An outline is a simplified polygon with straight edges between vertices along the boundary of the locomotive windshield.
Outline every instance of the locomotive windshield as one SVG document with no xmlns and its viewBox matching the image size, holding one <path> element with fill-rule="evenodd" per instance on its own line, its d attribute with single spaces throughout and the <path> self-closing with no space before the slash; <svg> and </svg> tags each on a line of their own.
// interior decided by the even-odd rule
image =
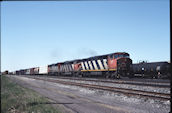
<svg viewBox="0 0 172 113">
<path fill-rule="evenodd" d="M 129 58 L 129 55 L 128 54 L 124 54 L 125 59 L 126 58 Z"/>
<path fill-rule="evenodd" d="M 129 54 L 115 54 L 114 57 L 115 59 L 120 57 L 129 58 Z"/>
</svg>

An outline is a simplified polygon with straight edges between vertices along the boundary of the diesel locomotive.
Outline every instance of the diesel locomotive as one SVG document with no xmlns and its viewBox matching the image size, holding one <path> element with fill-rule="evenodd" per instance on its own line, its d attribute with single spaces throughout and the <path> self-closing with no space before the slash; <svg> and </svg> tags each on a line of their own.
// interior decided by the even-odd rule
<svg viewBox="0 0 172 113">
<path fill-rule="evenodd" d="M 82 77 L 87 76 L 91 77 L 95 76 L 97 77 L 116 78 L 120 78 L 120 76 L 129 76 L 131 71 L 130 69 L 131 69 L 132 60 L 129 58 L 129 54 L 125 52 L 118 52 L 109 54 L 106 55 L 96 56 L 84 59 L 78 59 L 76 60 L 63 62 L 50 65 L 48 65 L 48 74 L 51 75 L 56 75 L 77 76 Z"/>
</svg>

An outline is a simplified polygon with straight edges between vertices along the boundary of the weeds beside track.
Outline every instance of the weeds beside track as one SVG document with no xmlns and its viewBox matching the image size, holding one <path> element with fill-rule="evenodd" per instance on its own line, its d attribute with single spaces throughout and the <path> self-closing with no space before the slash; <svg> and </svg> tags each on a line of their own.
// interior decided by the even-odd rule
<svg viewBox="0 0 172 113">
<path fill-rule="evenodd" d="M 44 97 L 29 89 L 23 87 L 17 84 L 12 81 L 7 77 L 4 75 L 5 76 L 1 76 L 1 113 L 6 113 L 10 112 L 17 113 L 33 113 L 31 112 L 38 113 L 60 113 L 59 111 L 49 104 L 51 104 L 51 102 L 49 100 Z"/>
</svg>

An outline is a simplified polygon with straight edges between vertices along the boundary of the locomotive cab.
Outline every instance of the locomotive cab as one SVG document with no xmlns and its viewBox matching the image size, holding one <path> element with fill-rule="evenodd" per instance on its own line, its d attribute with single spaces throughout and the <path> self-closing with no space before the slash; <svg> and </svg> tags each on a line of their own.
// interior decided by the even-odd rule
<svg viewBox="0 0 172 113">
<path fill-rule="evenodd" d="M 108 66 L 110 71 L 114 71 L 113 72 L 111 76 L 116 78 L 120 78 L 120 76 L 130 76 L 130 67 L 132 63 L 132 61 L 129 57 L 129 54 L 124 52 L 120 53 L 115 53 L 108 56 Z"/>
<path fill-rule="evenodd" d="M 122 57 L 124 58 L 119 58 L 117 61 L 117 70 L 120 75 L 124 76 L 128 76 L 129 78 L 130 74 L 131 70 L 130 72 L 131 68 L 132 60 L 129 58 L 128 58 Z"/>
<path fill-rule="evenodd" d="M 81 71 L 82 67 L 80 62 L 81 61 L 77 60 L 75 61 L 74 61 L 73 65 L 74 71 L 73 72 L 73 76 L 77 76 L 82 77 L 82 75 Z"/>
</svg>

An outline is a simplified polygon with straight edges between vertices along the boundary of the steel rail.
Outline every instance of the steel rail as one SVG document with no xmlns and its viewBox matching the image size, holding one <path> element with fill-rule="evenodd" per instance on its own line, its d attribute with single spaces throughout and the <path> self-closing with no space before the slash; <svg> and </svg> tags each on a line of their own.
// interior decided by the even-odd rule
<svg viewBox="0 0 172 113">
<path fill-rule="evenodd" d="M 153 92 L 138 90 L 129 89 L 125 88 L 120 88 L 107 86 L 103 86 L 90 84 L 79 83 L 73 82 L 62 81 L 58 80 L 46 79 L 47 80 L 46 81 L 58 83 L 68 85 L 70 85 L 84 87 L 88 88 L 97 89 L 109 91 L 121 93 L 128 95 L 140 96 L 145 97 L 156 99 L 166 100 L 170 100 L 170 94 L 164 93 Z M 45 80 L 45 79 L 36 77 L 33 79 L 44 80 Z"/>
<path fill-rule="evenodd" d="M 121 84 L 133 85 L 146 86 L 154 87 L 165 88 L 170 88 L 170 85 L 164 85 L 157 83 L 158 84 L 150 83 L 138 82 L 134 82 L 133 80 L 133 82 L 119 81 L 112 81 L 98 80 L 90 80 L 82 79 L 76 78 L 78 79 L 74 78 L 70 78 L 70 81 L 71 80 L 87 81 L 98 82 L 110 83 Z M 66 78 L 59 78 L 62 79 L 66 79 Z M 68 77 L 67 80 L 68 79 L 69 79 Z"/>
<path fill-rule="evenodd" d="M 137 83 L 141 82 L 139 83 L 145 82 L 158 83 L 170 83 L 170 81 L 157 81 L 153 80 L 153 82 L 151 78 L 150 80 L 148 79 L 126 79 L 128 80 L 124 79 L 119 79 L 120 80 L 118 81 L 131 82 L 139 82 Z M 60 78 L 64 79 L 62 78 L 67 79 L 72 79 L 70 78 L 75 79 L 91 79 L 86 77 L 80 77 L 82 78 L 78 77 L 70 77 L 56 76 L 50 76 L 56 78 Z M 118 80 L 118 79 L 104 79 L 106 78 L 103 79 L 104 81 L 108 81 L 111 80 L 109 81 L 113 80 Z M 99 80 L 102 80 L 102 78 L 99 78 Z M 48 74 L 48 76 L 49 76 L 49 75 Z M 157 80 L 158 80 L 158 79 L 157 78 Z M 112 82 L 113 82 L 114 81 L 112 81 Z"/>
<path fill-rule="evenodd" d="M 115 81 L 101 80 L 91 80 L 90 78 L 90 80 L 82 78 L 78 78 L 66 77 L 59 77 L 55 76 L 57 77 L 52 76 L 48 76 L 49 78 L 53 78 L 68 79 L 72 80 L 87 81 L 98 82 L 109 83 L 122 84 L 133 85 L 146 86 L 153 87 L 166 88 L 170 88 L 170 83 L 169 85 L 165 84 L 159 84 L 162 82 L 152 82 L 154 83 L 150 82 L 151 83 L 147 82 L 133 81 L 129 81 L 123 80 Z M 43 76 L 38 76 L 41 77 Z M 164 81 L 163 83 L 165 83 Z"/>
</svg>

